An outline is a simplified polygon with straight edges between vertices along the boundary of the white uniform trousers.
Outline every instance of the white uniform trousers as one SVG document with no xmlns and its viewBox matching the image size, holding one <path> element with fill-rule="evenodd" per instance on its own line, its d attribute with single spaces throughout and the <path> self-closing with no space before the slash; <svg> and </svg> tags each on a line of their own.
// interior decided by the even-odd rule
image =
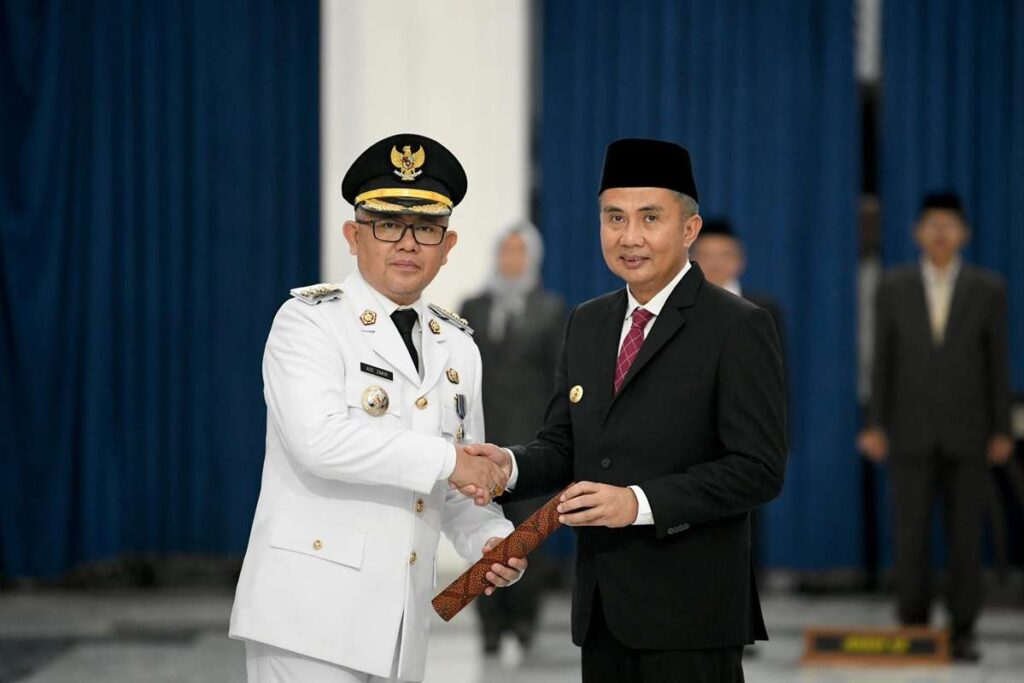
<svg viewBox="0 0 1024 683">
<path fill-rule="evenodd" d="M 397 643 L 390 677 L 384 678 L 299 654 L 294 652 L 251 640 L 245 640 L 247 679 L 248 683 L 397 683 L 398 651 Z"/>
</svg>

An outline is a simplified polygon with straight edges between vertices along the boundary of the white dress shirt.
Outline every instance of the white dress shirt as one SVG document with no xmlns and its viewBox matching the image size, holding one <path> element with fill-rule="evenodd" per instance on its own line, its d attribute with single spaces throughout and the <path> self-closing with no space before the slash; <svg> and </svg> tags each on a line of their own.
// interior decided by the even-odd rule
<svg viewBox="0 0 1024 683">
<path fill-rule="evenodd" d="M 627 335 L 632 326 L 632 314 L 638 307 L 642 307 L 654 316 L 643 329 L 644 339 L 648 336 L 670 295 L 681 280 L 692 267 L 688 260 L 680 272 L 661 290 L 645 304 L 640 304 L 628 287 L 626 313 L 620 334 L 619 347 L 620 351 Z M 653 513 L 649 502 L 643 490 L 637 485 L 632 485 L 628 487 L 633 491 L 638 503 L 638 514 L 632 525 L 654 525 Z M 504 449 L 512 458 L 512 471 L 507 488 L 512 491 L 518 479 L 518 468 L 514 453 L 508 449 Z"/>
<path fill-rule="evenodd" d="M 940 270 L 926 258 L 922 260 L 922 276 L 925 292 L 933 341 L 938 345 L 943 343 L 948 322 L 948 318 L 955 284 L 962 265 L 960 257 L 955 257 L 945 269 Z"/>
</svg>

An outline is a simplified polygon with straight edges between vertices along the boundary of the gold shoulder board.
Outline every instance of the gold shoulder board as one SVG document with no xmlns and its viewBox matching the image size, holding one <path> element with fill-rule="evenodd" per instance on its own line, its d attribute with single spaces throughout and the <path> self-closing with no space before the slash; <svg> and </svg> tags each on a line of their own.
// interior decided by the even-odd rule
<svg viewBox="0 0 1024 683">
<path fill-rule="evenodd" d="M 323 302 L 341 298 L 343 291 L 339 284 L 329 283 L 322 283 L 304 287 L 291 289 L 289 294 L 309 305 L 316 305 Z"/>
<path fill-rule="evenodd" d="M 473 335 L 474 331 L 470 326 L 468 321 L 449 310 L 432 303 L 427 305 L 431 311 L 457 328 L 471 336 Z"/>
</svg>

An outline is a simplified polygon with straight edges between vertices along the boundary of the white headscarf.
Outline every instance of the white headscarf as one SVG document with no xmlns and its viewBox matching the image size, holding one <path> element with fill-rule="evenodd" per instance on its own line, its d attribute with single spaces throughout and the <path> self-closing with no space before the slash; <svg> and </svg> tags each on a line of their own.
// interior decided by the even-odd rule
<svg viewBox="0 0 1024 683">
<path fill-rule="evenodd" d="M 512 224 L 499 233 L 495 242 L 493 274 L 487 288 L 492 296 L 492 307 L 488 330 L 489 336 L 493 339 L 500 339 L 504 336 L 509 318 L 520 316 L 524 313 L 528 296 L 539 284 L 544 248 L 542 237 L 536 227 L 527 220 Z M 498 267 L 498 256 L 505 241 L 516 233 L 526 244 L 527 264 L 522 275 L 514 279 L 510 279 L 502 275 Z"/>
</svg>

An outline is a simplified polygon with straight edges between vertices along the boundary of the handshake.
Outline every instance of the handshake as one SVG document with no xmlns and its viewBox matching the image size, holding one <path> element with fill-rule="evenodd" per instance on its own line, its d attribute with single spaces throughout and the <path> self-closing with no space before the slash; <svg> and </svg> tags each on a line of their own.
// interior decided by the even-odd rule
<svg viewBox="0 0 1024 683">
<path fill-rule="evenodd" d="M 449 486 L 474 500 L 477 505 L 486 505 L 505 491 L 512 473 L 512 459 L 508 452 L 492 444 L 472 444 L 467 446 L 456 445 L 456 466 L 449 478 Z"/>
</svg>

